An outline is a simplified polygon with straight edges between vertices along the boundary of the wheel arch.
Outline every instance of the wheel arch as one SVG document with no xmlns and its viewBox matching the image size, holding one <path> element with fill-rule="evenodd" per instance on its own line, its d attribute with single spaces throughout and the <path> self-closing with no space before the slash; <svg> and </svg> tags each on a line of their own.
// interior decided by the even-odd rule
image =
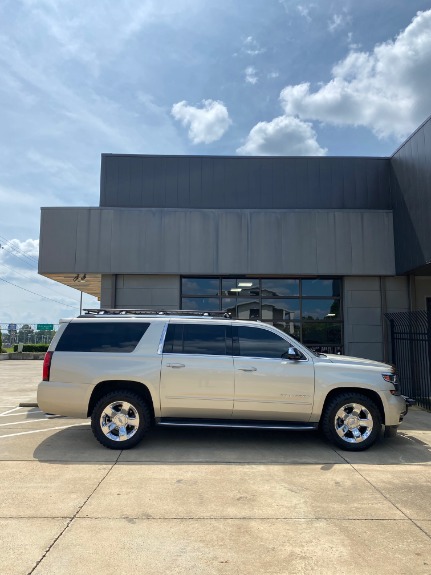
<svg viewBox="0 0 431 575">
<path fill-rule="evenodd" d="M 341 387 L 332 389 L 327 395 L 324 402 L 321 414 L 320 421 L 324 413 L 329 402 L 335 397 L 342 394 L 347 393 L 358 393 L 363 395 L 367 397 L 373 401 L 378 408 L 383 424 L 385 424 L 385 412 L 382 400 L 379 394 L 375 391 L 367 388 L 355 387 Z"/>
<path fill-rule="evenodd" d="M 106 394 L 120 389 L 134 393 L 142 397 L 146 401 L 151 413 L 152 420 L 154 421 L 155 413 L 153 400 L 149 388 L 144 384 L 140 382 L 131 380 L 107 380 L 98 383 L 94 388 L 91 394 L 88 406 L 87 417 L 91 417 L 94 408 L 98 401 Z"/>
</svg>

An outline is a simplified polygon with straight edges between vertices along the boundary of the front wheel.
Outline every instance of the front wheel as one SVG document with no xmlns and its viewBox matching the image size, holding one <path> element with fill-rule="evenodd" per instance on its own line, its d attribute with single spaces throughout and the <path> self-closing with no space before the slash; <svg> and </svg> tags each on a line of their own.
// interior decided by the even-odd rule
<svg viewBox="0 0 431 575">
<path fill-rule="evenodd" d="M 322 416 L 322 430 L 327 439 L 343 450 L 354 451 L 361 451 L 370 447 L 380 437 L 382 426 L 382 420 L 380 412 L 375 403 L 368 397 L 359 393 L 350 394 L 344 393 L 334 397 L 327 405 Z"/>
<path fill-rule="evenodd" d="M 92 431 L 96 439 L 105 447 L 118 450 L 129 449 L 139 443 L 149 429 L 151 421 L 151 416 L 150 411 L 145 401 L 139 395 L 126 391 L 119 390 L 107 394 L 100 399 L 94 408 L 91 418 L 91 425 Z"/>
</svg>

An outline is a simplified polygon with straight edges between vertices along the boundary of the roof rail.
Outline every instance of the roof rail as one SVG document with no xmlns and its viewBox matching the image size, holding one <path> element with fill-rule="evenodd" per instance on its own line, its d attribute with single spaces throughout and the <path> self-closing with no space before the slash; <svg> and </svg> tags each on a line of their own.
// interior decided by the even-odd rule
<svg viewBox="0 0 431 575">
<path fill-rule="evenodd" d="M 113 316 L 126 315 L 135 315 L 168 316 L 178 316 L 201 317 L 211 317 L 225 319 L 232 319 L 232 315 L 230 313 L 222 311 L 207 311 L 185 310 L 158 310 L 136 309 L 121 309 L 115 308 L 113 309 L 105 308 L 99 309 L 84 309 L 85 314 L 78 316 L 87 318 L 89 317 L 115 315 Z"/>
</svg>

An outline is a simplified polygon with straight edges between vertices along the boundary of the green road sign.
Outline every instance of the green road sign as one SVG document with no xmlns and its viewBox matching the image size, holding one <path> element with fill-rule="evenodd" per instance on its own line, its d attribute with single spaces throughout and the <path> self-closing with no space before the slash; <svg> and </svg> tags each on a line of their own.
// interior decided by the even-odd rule
<svg viewBox="0 0 431 575">
<path fill-rule="evenodd" d="M 37 324 L 37 330 L 40 331 L 53 331 L 54 327 L 54 324 Z"/>
</svg>

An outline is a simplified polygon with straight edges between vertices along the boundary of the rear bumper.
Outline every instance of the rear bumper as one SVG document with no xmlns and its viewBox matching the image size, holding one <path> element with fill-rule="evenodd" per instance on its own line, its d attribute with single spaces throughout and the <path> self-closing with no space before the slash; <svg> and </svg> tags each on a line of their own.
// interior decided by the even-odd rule
<svg viewBox="0 0 431 575">
<path fill-rule="evenodd" d="M 87 418 L 87 412 L 92 389 L 90 385 L 86 384 L 70 384 L 52 381 L 43 381 L 39 383 L 37 394 L 37 400 L 39 408 L 44 412 L 53 414 L 73 417 L 78 418 Z"/>
</svg>

